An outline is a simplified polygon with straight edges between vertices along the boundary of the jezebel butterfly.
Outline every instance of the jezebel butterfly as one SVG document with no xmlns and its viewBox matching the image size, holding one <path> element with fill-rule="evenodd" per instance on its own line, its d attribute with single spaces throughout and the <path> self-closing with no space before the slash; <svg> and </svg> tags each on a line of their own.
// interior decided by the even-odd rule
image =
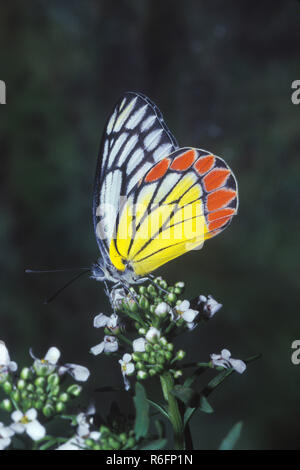
<svg viewBox="0 0 300 470">
<path fill-rule="evenodd" d="M 180 148 L 165 123 L 159 108 L 148 98 L 141 93 L 127 92 L 119 100 L 107 122 L 103 136 L 96 171 L 93 202 L 93 214 L 94 228 L 101 255 L 98 261 L 92 268 L 93 277 L 97 280 L 106 280 L 127 285 L 143 282 L 153 271 L 169 261 L 193 249 L 200 249 L 203 245 L 204 241 L 220 233 L 229 225 L 238 208 L 238 194 L 236 178 L 224 160 L 207 151 L 189 147 Z"/>
</svg>

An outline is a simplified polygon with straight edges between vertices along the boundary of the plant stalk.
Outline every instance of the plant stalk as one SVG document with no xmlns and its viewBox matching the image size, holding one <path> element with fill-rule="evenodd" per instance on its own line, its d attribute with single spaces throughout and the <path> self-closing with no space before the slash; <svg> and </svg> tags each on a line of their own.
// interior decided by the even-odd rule
<svg viewBox="0 0 300 470">
<path fill-rule="evenodd" d="M 171 393 L 173 389 L 174 385 L 174 381 L 172 376 L 170 372 L 165 372 L 160 378 L 163 394 L 165 399 L 168 404 L 168 413 L 169 419 L 172 425 L 174 434 L 174 446 L 175 450 L 185 450 L 184 428 L 181 414 L 179 408 L 177 400 L 173 394 Z"/>
</svg>

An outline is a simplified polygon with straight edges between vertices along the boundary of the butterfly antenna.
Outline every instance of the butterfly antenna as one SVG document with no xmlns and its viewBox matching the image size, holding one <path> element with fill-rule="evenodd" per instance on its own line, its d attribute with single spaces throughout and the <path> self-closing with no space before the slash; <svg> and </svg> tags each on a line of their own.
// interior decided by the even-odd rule
<svg viewBox="0 0 300 470">
<path fill-rule="evenodd" d="M 31 268 L 25 269 L 25 273 L 28 274 L 52 273 L 63 272 L 73 271 L 84 270 L 88 270 L 90 269 L 86 267 L 83 267 L 79 268 L 65 268 L 48 270 L 44 269 L 29 269 Z"/>
<path fill-rule="evenodd" d="M 59 289 L 51 296 L 49 298 L 45 299 L 44 304 L 48 304 L 51 302 L 65 289 L 79 278 L 90 271 L 90 269 L 85 269 L 85 271 L 81 272 L 74 277 L 70 280 L 63 286 Z"/>
</svg>

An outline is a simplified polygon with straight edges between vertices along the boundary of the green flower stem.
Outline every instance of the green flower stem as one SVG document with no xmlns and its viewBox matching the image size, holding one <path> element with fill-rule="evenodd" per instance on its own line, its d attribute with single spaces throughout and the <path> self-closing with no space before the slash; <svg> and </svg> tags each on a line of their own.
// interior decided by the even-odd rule
<svg viewBox="0 0 300 470">
<path fill-rule="evenodd" d="M 125 337 L 122 333 L 118 333 L 116 336 L 122 341 L 126 343 L 131 346 L 132 346 L 132 341 Z"/>
<path fill-rule="evenodd" d="M 165 372 L 160 378 L 163 394 L 165 399 L 168 404 L 168 413 L 169 419 L 172 425 L 174 433 L 174 444 L 175 450 L 185 450 L 184 428 L 182 419 L 177 400 L 173 394 L 171 393 L 174 387 L 174 381 L 172 376 L 170 372 Z"/>
</svg>

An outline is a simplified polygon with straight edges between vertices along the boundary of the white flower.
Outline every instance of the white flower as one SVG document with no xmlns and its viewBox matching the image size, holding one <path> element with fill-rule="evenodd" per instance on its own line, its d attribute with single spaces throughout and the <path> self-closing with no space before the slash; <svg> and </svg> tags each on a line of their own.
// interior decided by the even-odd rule
<svg viewBox="0 0 300 470">
<path fill-rule="evenodd" d="M 63 444 L 59 446 L 56 450 L 80 450 L 85 447 L 85 439 L 92 439 L 96 442 L 100 437 L 102 433 L 95 431 L 90 431 L 90 426 L 93 422 L 93 418 L 88 417 L 92 413 L 81 413 L 77 415 L 76 419 L 78 426 L 75 435 Z"/>
<path fill-rule="evenodd" d="M 122 302 L 127 298 L 125 290 L 122 288 L 118 288 L 120 289 L 112 289 L 110 296 L 111 300 L 112 306 L 117 309 L 118 307 L 119 309 L 122 304 Z"/>
<path fill-rule="evenodd" d="M 146 334 L 146 339 L 150 342 L 160 338 L 161 334 L 159 330 L 158 329 L 154 327 L 150 327 L 147 333 Z"/>
<path fill-rule="evenodd" d="M 145 347 L 147 343 L 145 339 L 141 337 L 133 341 L 132 346 L 133 344 L 133 351 L 136 352 L 145 352 Z"/>
<path fill-rule="evenodd" d="M 167 314 L 171 312 L 171 307 L 165 302 L 160 302 L 157 306 L 155 310 L 155 314 L 159 316 L 165 316 Z"/>
<path fill-rule="evenodd" d="M 198 305 L 202 305 L 203 312 L 204 316 L 208 319 L 212 318 L 222 307 L 223 305 L 219 303 L 210 295 L 207 297 L 203 295 L 200 295 L 198 301 Z"/>
<path fill-rule="evenodd" d="M 110 336 L 106 335 L 103 341 L 97 345 L 91 348 L 90 351 L 92 354 L 97 355 L 101 354 L 103 352 L 107 353 L 116 352 L 118 349 L 118 343 L 117 338 L 113 337 L 115 336 Z"/>
<path fill-rule="evenodd" d="M 225 349 L 223 349 L 219 355 L 217 354 L 211 354 L 210 356 L 213 366 L 217 367 L 232 368 L 237 372 L 241 374 L 246 370 L 246 364 L 241 360 L 231 358 L 231 354 L 229 350 Z"/>
<path fill-rule="evenodd" d="M 7 375 L 11 372 L 15 372 L 17 370 L 17 366 L 16 362 L 10 360 L 10 356 L 5 344 L 3 341 L 0 341 L 0 382 L 1 382 L 6 379 Z"/>
<path fill-rule="evenodd" d="M 4 426 L 4 425 L 1 421 L 0 423 L 0 450 L 3 450 L 9 446 L 11 442 L 11 438 L 14 434 L 14 431 L 9 427 Z"/>
<path fill-rule="evenodd" d="M 69 373 L 76 381 L 83 382 L 87 381 L 90 375 L 90 373 L 89 369 L 83 366 L 75 364 L 69 363 L 59 367 L 58 371 L 59 375 L 63 375 L 65 373 Z"/>
<path fill-rule="evenodd" d="M 190 329 L 194 328 L 194 320 L 198 314 L 199 312 L 190 308 L 190 302 L 187 300 L 183 300 L 179 305 L 175 306 L 175 310 L 177 314 L 177 316 L 176 321 L 181 318 L 186 321 L 188 328 Z"/>
<path fill-rule="evenodd" d="M 41 369 L 46 368 L 46 373 L 49 374 L 58 369 L 59 376 L 64 374 L 68 373 L 77 381 L 85 381 L 89 378 L 90 372 L 86 367 L 80 365 L 69 363 L 60 366 L 58 363 L 61 353 L 57 347 L 51 347 L 47 352 L 44 358 L 40 359 L 36 358 L 30 349 L 30 355 L 35 359 L 33 366 L 38 373 Z"/>
<path fill-rule="evenodd" d="M 14 411 L 11 416 L 13 423 L 10 428 L 15 432 L 20 434 L 26 432 L 30 438 L 36 441 L 40 440 L 45 436 L 46 432 L 45 428 L 41 425 L 37 419 L 37 412 L 34 408 L 30 408 L 24 415 L 21 411 Z"/>
<path fill-rule="evenodd" d="M 34 363 L 33 366 L 38 373 L 41 369 L 46 368 L 49 375 L 51 373 L 56 369 L 58 361 L 61 355 L 61 353 L 59 349 L 55 347 L 50 347 L 47 352 L 44 358 L 40 359 L 35 357 L 35 356 L 30 348 L 30 354 L 33 359 L 34 359 Z"/>
<path fill-rule="evenodd" d="M 133 374 L 135 367 L 133 363 L 131 361 L 132 357 L 131 354 L 125 353 L 123 356 L 123 358 L 119 360 L 119 362 L 121 366 L 121 371 L 123 376 L 125 388 L 127 390 L 129 390 L 130 386 L 130 384 L 126 376 L 129 375 Z"/>
<path fill-rule="evenodd" d="M 94 318 L 94 322 L 93 324 L 95 328 L 107 327 L 113 331 L 118 328 L 118 315 L 114 314 L 113 314 L 109 317 L 101 313 Z"/>
</svg>

